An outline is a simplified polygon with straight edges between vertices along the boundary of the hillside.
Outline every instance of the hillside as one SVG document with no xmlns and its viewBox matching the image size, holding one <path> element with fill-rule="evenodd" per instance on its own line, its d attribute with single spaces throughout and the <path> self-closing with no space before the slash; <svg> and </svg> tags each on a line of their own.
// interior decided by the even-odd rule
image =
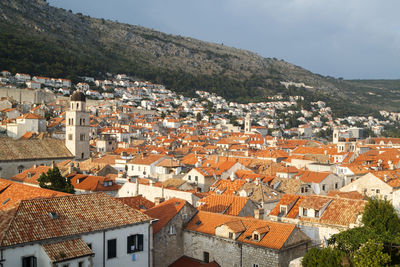
<svg viewBox="0 0 400 267">
<path fill-rule="evenodd" d="M 400 81 L 393 81 L 390 85 L 386 82 L 358 81 L 345 81 L 314 74 L 302 68 L 281 60 L 265 58 L 251 52 L 213 43 L 205 42 L 191 38 L 171 35 L 138 26 L 130 25 L 102 19 L 93 18 L 50 6 L 44 0 L 10 0 L 0 2 L 0 68 L 23 72 L 75 79 L 79 76 L 88 76 L 101 77 L 107 72 L 122 72 L 162 84 L 191 96 L 196 89 L 212 91 L 228 99 L 243 102 L 263 100 L 266 96 L 280 92 L 284 94 L 302 94 L 309 100 L 323 99 L 336 109 L 337 115 L 356 113 L 368 114 L 374 110 L 381 109 L 384 102 L 386 109 L 395 109 L 398 105 Z M 302 82 L 313 89 L 286 89 L 279 81 Z M 374 98 L 380 98 L 375 104 Z M 355 105 L 348 105 L 349 101 Z"/>
</svg>

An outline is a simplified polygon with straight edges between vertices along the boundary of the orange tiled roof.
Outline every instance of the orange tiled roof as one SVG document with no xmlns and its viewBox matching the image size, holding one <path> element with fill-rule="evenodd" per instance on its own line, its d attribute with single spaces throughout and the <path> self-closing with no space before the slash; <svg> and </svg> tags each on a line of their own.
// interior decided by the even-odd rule
<svg viewBox="0 0 400 267">
<path fill-rule="evenodd" d="M 37 180 L 40 176 L 43 173 L 47 173 L 50 168 L 51 170 L 51 167 L 49 166 L 38 166 L 35 168 L 34 166 L 14 176 L 11 179 L 16 181 L 26 183 L 38 185 L 39 184 Z"/>
<path fill-rule="evenodd" d="M 114 198 L 119 201 L 131 207 L 132 208 L 142 210 L 142 211 L 145 210 L 149 209 L 155 206 L 155 204 L 149 200 L 140 195 L 137 196 L 127 197 Z"/>
<path fill-rule="evenodd" d="M 243 223 L 245 230 L 236 240 L 243 243 L 251 244 L 256 246 L 265 247 L 278 250 L 284 247 L 285 244 L 295 229 L 295 225 L 291 224 L 260 220 L 250 217 L 238 217 L 202 211 L 199 211 L 185 228 L 189 230 L 211 235 L 215 235 L 215 228 L 230 222 L 239 220 Z M 260 241 L 254 241 L 251 237 L 254 230 L 268 227 L 269 230 Z"/>
<path fill-rule="evenodd" d="M 92 250 L 88 246 L 81 238 L 75 238 L 77 239 L 64 240 L 54 243 L 47 243 L 42 246 L 47 255 L 53 263 L 63 261 L 70 259 L 77 259 L 75 258 L 91 255 L 93 254 Z"/>
<path fill-rule="evenodd" d="M 93 192 L 106 191 L 115 191 L 121 188 L 121 185 L 116 184 L 114 179 L 111 179 L 106 177 L 100 176 L 96 176 L 81 174 L 72 174 L 68 176 L 67 176 L 70 180 L 75 189 Z M 108 182 L 113 183 L 110 185 L 106 185 L 104 184 Z"/>
<path fill-rule="evenodd" d="M 330 172 L 319 172 L 309 171 L 305 171 L 301 174 L 300 179 L 301 181 L 307 183 L 321 183 L 327 176 L 331 174 Z"/>
<path fill-rule="evenodd" d="M 176 198 L 172 198 L 144 212 L 147 215 L 153 218 L 157 218 L 158 220 L 157 222 L 153 224 L 153 233 L 155 234 L 161 230 L 175 215 L 179 213 L 179 211 L 183 208 L 186 203 L 186 201 L 181 199 Z"/>
<path fill-rule="evenodd" d="M 46 197 L 63 196 L 69 195 L 69 194 L 61 192 L 50 190 L 32 186 L 27 185 L 0 178 L 0 210 L 6 210 L 14 208 L 23 200 L 29 199 Z"/>
<path fill-rule="evenodd" d="M 198 208 L 198 210 L 212 212 L 217 213 L 221 213 L 229 215 L 238 216 L 243 209 L 247 202 L 251 200 L 248 199 L 250 198 L 231 195 L 210 195 L 198 201 L 198 203 L 203 203 Z"/>
<path fill-rule="evenodd" d="M 117 201 L 103 193 L 97 193 L 95 194 L 84 194 L 59 197 L 23 200 L 18 204 L 17 208 L 7 211 L 9 212 L 0 211 L 0 247 L 9 246 L 42 240 L 78 235 L 79 234 L 97 231 L 149 221 L 150 217 Z M 52 218 L 49 213 L 55 214 L 55 218 Z"/>
</svg>

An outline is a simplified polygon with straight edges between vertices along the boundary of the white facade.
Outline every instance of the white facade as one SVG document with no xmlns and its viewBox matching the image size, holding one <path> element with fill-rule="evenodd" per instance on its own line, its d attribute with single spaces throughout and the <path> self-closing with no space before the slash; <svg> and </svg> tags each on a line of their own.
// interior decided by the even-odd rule
<svg viewBox="0 0 400 267">
<path fill-rule="evenodd" d="M 53 264 L 41 245 L 37 243 L 36 244 L 19 246 L 11 248 L 7 248 L 3 250 L 3 257 L 4 261 L 2 266 L 7 267 L 22 266 L 22 258 L 30 256 L 36 257 L 38 267 L 51 267 L 74 266 L 78 266 L 79 262 L 83 262 L 83 267 L 94 266 L 107 266 L 111 267 L 116 266 L 152 266 L 151 252 L 152 244 L 152 232 L 150 224 L 147 222 L 121 228 L 109 229 L 92 233 L 83 234 L 79 237 L 90 246 L 94 254 L 94 257 L 89 256 L 63 261 L 59 263 Z M 143 250 L 131 253 L 127 253 L 127 237 L 132 235 L 143 234 Z M 116 239 L 116 257 L 108 259 L 108 253 L 107 240 Z"/>
</svg>

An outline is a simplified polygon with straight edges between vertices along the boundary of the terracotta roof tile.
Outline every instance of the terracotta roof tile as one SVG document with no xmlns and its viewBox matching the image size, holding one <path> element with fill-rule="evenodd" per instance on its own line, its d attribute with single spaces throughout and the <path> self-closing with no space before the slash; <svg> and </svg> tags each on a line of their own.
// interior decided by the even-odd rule
<svg viewBox="0 0 400 267">
<path fill-rule="evenodd" d="M 198 207 L 198 210 L 212 212 L 217 213 L 221 213 L 229 215 L 238 216 L 243 209 L 247 202 L 250 201 L 248 197 L 242 197 L 231 195 L 210 195 L 206 197 L 197 202 L 203 204 Z"/>
<path fill-rule="evenodd" d="M 120 201 L 125 204 L 132 208 L 142 210 L 142 211 L 147 210 L 155 206 L 154 202 L 152 202 L 149 200 L 140 195 L 131 197 L 126 197 L 114 198 L 119 201 Z"/>
<path fill-rule="evenodd" d="M 199 211 L 187 225 L 186 229 L 189 230 L 211 235 L 215 235 L 215 228 L 222 225 L 230 222 L 239 220 L 243 223 L 245 230 L 236 240 L 240 242 L 251 244 L 257 246 L 265 247 L 278 250 L 284 247 L 285 242 L 288 240 L 292 233 L 296 228 L 294 224 L 291 224 L 260 220 L 250 217 L 238 217 L 214 213 L 202 211 Z M 253 231 L 262 228 L 269 228 L 269 230 L 263 238 L 259 241 L 255 241 L 249 237 L 252 235 Z"/>
<path fill-rule="evenodd" d="M 14 208 L 23 200 L 29 199 L 46 197 L 63 196 L 69 195 L 69 194 L 61 192 L 50 190 L 32 186 L 26 185 L 8 180 L 2 179 L 0 177 L 0 210 L 6 210 Z"/>
<path fill-rule="evenodd" d="M 153 233 L 157 233 L 158 232 L 182 209 L 187 202 L 184 200 L 176 198 L 172 198 L 168 200 L 146 211 L 145 210 L 145 214 L 153 218 L 157 218 L 159 220 L 153 224 Z"/>
<path fill-rule="evenodd" d="M 87 194 L 48 198 L 26 200 L 22 200 L 19 204 L 16 209 L 12 209 L 13 213 L 7 212 L 8 216 L 13 218 L 9 222 L 7 227 L 0 228 L 0 247 L 8 246 L 41 240 L 69 236 L 133 224 L 151 220 L 150 217 L 115 200 L 103 193 L 97 193 L 93 194 Z M 52 219 L 50 212 L 55 215 Z M 0 214 L 5 212 L 0 211 Z"/>
<path fill-rule="evenodd" d="M 81 238 L 76 238 L 78 239 L 65 240 L 58 242 L 54 243 L 50 243 L 42 245 L 43 248 L 47 255 L 53 263 L 64 261 L 71 259 L 74 259 L 80 257 L 91 255 L 93 254 L 92 250 L 88 246 Z"/>
</svg>

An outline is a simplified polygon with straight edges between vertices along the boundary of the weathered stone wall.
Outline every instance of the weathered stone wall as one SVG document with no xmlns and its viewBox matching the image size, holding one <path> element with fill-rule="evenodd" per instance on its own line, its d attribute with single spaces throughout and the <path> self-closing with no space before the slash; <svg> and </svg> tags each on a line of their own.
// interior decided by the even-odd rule
<svg viewBox="0 0 400 267">
<path fill-rule="evenodd" d="M 248 245 L 243 245 L 243 265 L 241 266 L 248 266 L 252 267 L 254 263 L 255 264 L 256 264 L 260 267 L 265 267 L 280 266 L 279 263 L 279 258 L 278 251 L 270 250 L 265 248 Z"/>
<path fill-rule="evenodd" d="M 185 230 L 184 233 L 184 255 L 200 260 L 204 260 L 203 256 L 203 252 L 209 252 L 209 260 L 210 262 L 215 260 L 221 267 L 240 267 L 241 258 L 240 255 L 240 244 L 233 240 L 225 239 Z"/>
<path fill-rule="evenodd" d="M 304 256 L 308 248 L 309 244 L 305 243 L 302 244 L 286 250 L 281 251 L 281 252 L 279 255 L 279 266 L 280 266 L 284 267 L 289 266 L 290 261 L 291 261 L 297 258 Z"/>
<path fill-rule="evenodd" d="M 17 88 L 7 88 L 1 87 L 0 90 L 0 97 L 10 97 L 19 102 L 41 103 L 43 102 L 47 103 L 52 102 L 56 99 L 54 93 L 44 91 L 44 90 L 21 89 Z"/>
<path fill-rule="evenodd" d="M 288 249 L 279 251 L 277 250 L 247 244 L 239 243 L 234 240 L 188 231 L 184 231 L 184 255 L 200 260 L 204 260 L 203 255 L 204 252 L 208 252 L 210 261 L 215 261 L 222 267 L 237 267 L 246 266 L 253 267 L 253 264 L 257 264 L 260 267 L 281 267 L 288 266 L 289 262 L 294 259 L 303 256 L 306 250 L 307 243 L 303 243 L 299 245 L 289 247 Z"/>
<path fill-rule="evenodd" d="M 154 236 L 154 252 L 153 256 L 154 262 L 154 266 L 161 267 L 167 267 L 182 256 L 184 255 L 184 250 L 183 246 L 184 244 L 183 227 L 193 216 L 197 211 L 192 205 L 186 204 L 176 216 L 174 216 L 170 222 L 158 232 Z M 174 229 L 175 233 L 173 234 L 170 233 L 170 229 L 171 225 Z"/>
<path fill-rule="evenodd" d="M 70 158 L 66 158 L 62 159 L 48 159 L 28 160 L 4 161 L 0 162 L 0 178 L 5 178 L 7 179 L 12 177 L 17 174 L 18 174 L 18 167 L 23 167 L 20 169 L 25 170 L 31 168 L 34 164 L 41 165 L 45 165 L 50 166 L 53 160 L 57 163 L 61 162 L 67 159 L 72 159 Z"/>
</svg>

